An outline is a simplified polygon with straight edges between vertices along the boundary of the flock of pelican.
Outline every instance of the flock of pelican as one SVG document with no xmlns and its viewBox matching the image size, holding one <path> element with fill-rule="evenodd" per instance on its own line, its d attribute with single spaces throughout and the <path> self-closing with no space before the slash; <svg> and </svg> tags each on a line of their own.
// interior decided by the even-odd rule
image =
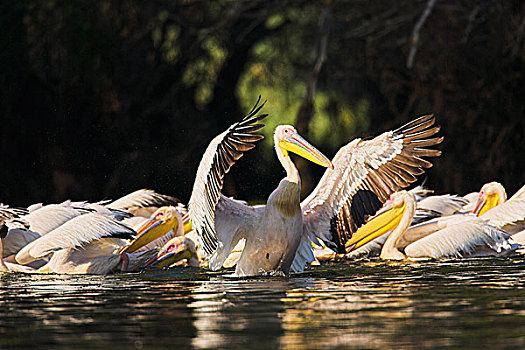
<svg viewBox="0 0 525 350">
<path fill-rule="evenodd" d="M 114 201 L 103 201 L 95 203 L 67 201 L 59 204 L 36 204 L 24 209 L 0 206 L 0 271 L 48 273 L 98 274 L 170 267 L 177 265 L 204 267 L 214 270 L 235 266 L 234 276 L 298 273 L 321 260 L 378 256 L 385 260 L 458 258 L 477 256 L 500 256 L 519 253 L 525 243 L 525 185 L 508 200 L 503 186 L 496 182 L 484 185 L 479 192 L 462 197 L 455 195 L 435 195 L 419 186 L 410 190 L 405 190 L 432 164 L 428 159 L 442 154 L 435 147 L 443 141 L 443 137 L 436 136 L 440 129 L 432 115 L 422 116 L 396 129 L 367 140 L 355 139 L 340 149 L 331 161 L 301 136 L 292 125 L 280 125 L 275 129 L 274 142 L 276 155 L 286 174 L 268 198 L 265 205 L 250 206 L 246 202 L 224 196 L 222 190 L 224 177 L 234 163 L 264 137 L 256 132 L 265 126 L 260 123 L 267 115 L 259 113 L 264 105 L 259 100 L 250 113 L 211 141 L 199 165 L 190 199 L 187 208 L 175 198 L 148 190 L 139 190 Z M 311 194 L 300 201 L 301 178 L 291 156 L 291 152 L 325 168 L 325 173 Z"/>
</svg>

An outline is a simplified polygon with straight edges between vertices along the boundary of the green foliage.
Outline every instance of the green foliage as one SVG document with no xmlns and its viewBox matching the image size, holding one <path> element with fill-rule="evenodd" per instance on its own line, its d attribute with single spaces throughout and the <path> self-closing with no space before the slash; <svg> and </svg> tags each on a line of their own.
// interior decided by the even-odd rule
<svg viewBox="0 0 525 350">
<path fill-rule="evenodd" d="M 435 113 L 445 135 L 444 153 L 429 174 L 429 184 L 440 191 L 465 192 L 478 189 L 484 181 L 500 180 L 511 194 L 525 177 L 523 132 L 525 128 L 524 82 L 523 1 L 485 2 L 466 0 L 452 6 L 438 3 L 422 27 L 416 47 L 411 35 L 427 1 L 336 2 L 324 1 L 154 1 L 29 1 L 7 1 L 0 5 L 0 24 L 4 30 L 0 40 L 0 110 L 2 121 L 0 149 L 5 161 L 0 178 L 2 201 L 15 204 L 72 199 L 113 198 L 143 186 L 188 199 L 198 162 L 209 141 L 250 109 L 260 94 L 267 103 L 263 111 L 270 114 L 264 133 L 268 138 L 234 167 L 226 185 L 227 194 L 254 200 L 270 193 L 282 175 L 272 151 L 272 133 L 276 124 L 298 124 L 298 116 L 319 55 L 321 13 L 329 13 L 326 59 L 315 81 L 312 116 L 306 115 L 305 136 L 322 151 L 330 155 L 353 138 L 371 136 L 400 125 L 422 113 Z M 316 181 L 307 169 L 301 169 L 306 189 Z M 407 54 L 416 48 L 414 67 L 406 68 Z"/>
</svg>

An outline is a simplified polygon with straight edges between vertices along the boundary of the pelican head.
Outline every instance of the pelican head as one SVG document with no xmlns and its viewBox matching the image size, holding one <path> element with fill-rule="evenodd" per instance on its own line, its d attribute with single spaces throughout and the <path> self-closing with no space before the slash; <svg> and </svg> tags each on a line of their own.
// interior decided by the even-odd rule
<svg viewBox="0 0 525 350">
<path fill-rule="evenodd" d="M 145 265 L 144 267 L 154 266 L 157 267 L 169 267 L 178 262 L 186 259 L 188 265 L 198 265 L 198 261 L 196 249 L 194 242 L 190 239 L 184 236 L 177 236 L 168 241 L 157 254 L 150 259 Z"/>
<path fill-rule="evenodd" d="M 160 207 L 156 212 L 155 211 L 152 215 L 137 231 L 137 236 L 130 245 L 124 248 L 121 252 L 132 253 L 147 244 L 161 237 L 172 229 L 175 233 L 182 224 L 182 217 L 175 207 L 171 206 Z"/>
<path fill-rule="evenodd" d="M 474 209 L 473 212 L 476 216 L 482 215 L 489 210 L 496 206 L 505 202 L 507 197 L 504 187 L 500 183 L 496 182 L 491 182 L 484 185 L 483 186 L 480 191 L 478 200 Z"/>
<path fill-rule="evenodd" d="M 380 236 L 396 228 L 400 222 L 406 209 L 406 200 L 411 194 L 406 191 L 402 191 L 392 194 L 390 197 L 384 204 L 382 208 L 378 210 L 374 216 L 369 218 L 367 222 L 357 230 L 346 244 L 345 247 L 351 251 L 360 247 Z"/>
<path fill-rule="evenodd" d="M 275 147 L 280 149 L 284 157 L 289 157 L 288 152 L 294 153 L 319 165 L 333 169 L 333 165 L 331 161 L 301 136 L 299 134 L 293 126 L 287 125 L 278 125 L 275 130 L 274 137 Z"/>
</svg>

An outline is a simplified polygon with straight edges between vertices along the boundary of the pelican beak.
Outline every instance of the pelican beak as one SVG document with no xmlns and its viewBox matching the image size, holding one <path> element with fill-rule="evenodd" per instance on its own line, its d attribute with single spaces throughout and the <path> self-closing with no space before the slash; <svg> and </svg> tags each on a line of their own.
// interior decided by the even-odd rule
<svg viewBox="0 0 525 350">
<path fill-rule="evenodd" d="M 380 236 L 396 228 L 400 222 L 406 208 L 405 203 L 402 206 L 394 207 L 391 201 L 387 201 L 383 207 L 372 217 L 368 221 L 368 222 L 359 228 L 345 245 L 348 251 L 354 250 L 362 246 Z"/>
<path fill-rule="evenodd" d="M 485 193 L 480 193 L 480 195 L 473 212 L 476 216 L 480 216 L 482 215 L 491 209 L 500 204 L 499 195 L 496 193 L 489 194 Z"/>
<path fill-rule="evenodd" d="M 175 231 L 177 230 L 179 223 L 177 219 L 170 218 L 165 215 L 161 217 L 157 215 L 153 214 L 152 217 L 137 230 L 137 237 L 133 240 L 129 246 L 125 247 L 121 251 L 121 253 L 132 253 L 151 242 L 163 236 L 172 229 Z"/>
<path fill-rule="evenodd" d="M 182 219 L 183 225 L 184 235 L 192 230 L 192 223 L 190 219 L 189 218 L 189 214 L 185 214 Z"/>
<path fill-rule="evenodd" d="M 282 150 L 285 150 L 285 155 L 287 155 L 287 151 L 292 152 L 304 158 L 324 167 L 333 169 L 334 167 L 331 161 L 318 150 L 302 137 L 297 133 L 295 133 L 290 136 L 285 137 L 284 139 L 279 142 L 279 145 Z"/>
<path fill-rule="evenodd" d="M 144 268 L 151 266 L 153 266 L 161 268 L 165 267 L 169 267 L 181 260 L 191 258 L 191 253 L 184 243 L 177 243 L 170 240 L 165 245 L 158 253 L 151 258 L 145 263 Z"/>
</svg>

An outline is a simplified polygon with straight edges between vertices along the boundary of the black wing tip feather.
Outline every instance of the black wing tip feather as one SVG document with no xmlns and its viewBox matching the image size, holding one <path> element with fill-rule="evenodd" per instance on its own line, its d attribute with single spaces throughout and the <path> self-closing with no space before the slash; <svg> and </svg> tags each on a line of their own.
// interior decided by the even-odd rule
<svg viewBox="0 0 525 350">
<path fill-rule="evenodd" d="M 252 117 L 256 115 L 264 106 L 266 104 L 267 100 L 265 100 L 259 105 L 260 100 L 261 102 L 261 95 L 259 95 L 257 100 L 255 104 L 249 113 L 243 118 L 241 122 L 248 121 L 246 120 L 253 119 L 261 117 L 260 116 L 253 118 Z M 258 120 L 262 119 L 268 115 L 264 113 L 264 117 L 259 119 Z"/>
<path fill-rule="evenodd" d="M 430 126 L 434 124 L 436 119 L 433 113 L 429 114 L 426 114 L 416 118 L 408 122 L 394 130 L 394 133 L 403 133 L 409 131 L 414 128 L 426 123 Z"/>
</svg>

